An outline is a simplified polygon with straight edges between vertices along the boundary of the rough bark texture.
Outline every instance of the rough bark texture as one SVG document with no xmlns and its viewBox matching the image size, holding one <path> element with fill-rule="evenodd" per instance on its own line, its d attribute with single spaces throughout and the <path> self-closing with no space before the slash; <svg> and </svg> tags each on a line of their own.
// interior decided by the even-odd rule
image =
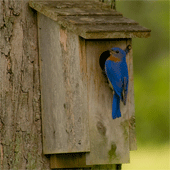
<svg viewBox="0 0 170 170">
<path fill-rule="evenodd" d="M 39 70 L 38 57 L 37 28 L 36 13 L 29 8 L 28 4 L 28 0 L 1 0 L 0 3 L 0 169 L 49 169 L 49 160 L 42 153 L 42 137 L 41 122 L 40 91 Z"/>
</svg>

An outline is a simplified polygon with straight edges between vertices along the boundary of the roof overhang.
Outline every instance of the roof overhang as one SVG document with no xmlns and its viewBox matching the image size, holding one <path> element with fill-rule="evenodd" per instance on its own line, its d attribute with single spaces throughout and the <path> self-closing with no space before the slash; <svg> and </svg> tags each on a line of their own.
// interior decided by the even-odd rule
<svg viewBox="0 0 170 170">
<path fill-rule="evenodd" d="M 133 38 L 137 37 L 142 38 L 146 38 L 150 36 L 151 30 L 139 25 L 136 21 L 123 17 L 123 15 L 115 10 L 110 8 L 110 6 L 106 4 L 101 2 L 87 1 L 36 1 L 30 1 L 29 4 L 32 8 L 50 18 L 55 21 L 60 25 L 86 39 L 90 39 L 125 38 Z"/>
</svg>

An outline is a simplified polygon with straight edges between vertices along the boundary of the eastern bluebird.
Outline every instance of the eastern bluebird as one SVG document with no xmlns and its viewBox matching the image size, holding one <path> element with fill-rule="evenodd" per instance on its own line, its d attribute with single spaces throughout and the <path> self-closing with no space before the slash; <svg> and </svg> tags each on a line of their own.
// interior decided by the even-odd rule
<svg viewBox="0 0 170 170">
<path fill-rule="evenodd" d="M 129 44 L 125 50 L 120 49 L 122 48 L 114 47 L 110 50 L 103 52 L 100 57 L 100 66 L 108 79 L 109 83 L 112 85 L 114 92 L 112 106 L 112 118 L 115 119 L 121 117 L 120 106 L 120 100 L 122 101 L 125 106 L 127 97 L 128 89 L 128 69 L 126 61 L 126 55 L 129 51 L 131 48 L 131 47 Z"/>
</svg>

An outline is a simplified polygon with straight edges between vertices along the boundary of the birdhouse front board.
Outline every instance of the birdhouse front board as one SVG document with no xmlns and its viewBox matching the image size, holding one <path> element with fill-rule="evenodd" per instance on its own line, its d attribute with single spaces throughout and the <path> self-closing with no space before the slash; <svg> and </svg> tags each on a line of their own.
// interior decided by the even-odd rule
<svg viewBox="0 0 170 170">
<path fill-rule="evenodd" d="M 129 87 L 128 91 L 127 104 L 120 103 L 120 107 L 122 116 L 116 119 L 112 119 L 112 108 L 113 92 L 110 88 L 106 79 L 103 74 L 99 64 L 99 58 L 103 52 L 114 47 L 118 47 L 125 50 L 128 45 L 132 45 L 132 37 L 148 37 L 150 34 L 150 30 L 140 26 L 137 22 L 123 17 L 121 13 L 111 9 L 108 5 L 97 2 L 86 1 L 84 2 L 80 1 L 70 2 L 71 1 L 42 2 L 30 1 L 30 6 L 38 11 L 38 29 L 41 85 L 42 117 L 43 139 L 43 154 L 51 154 L 51 168 L 65 168 L 86 167 L 96 165 L 129 163 L 129 150 L 136 150 L 135 124 L 134 105 L 133 70 L 133 65 L 132 50 L 127 54 L 126 59 L 128 67 L 129 79 Z"/>
</svg>

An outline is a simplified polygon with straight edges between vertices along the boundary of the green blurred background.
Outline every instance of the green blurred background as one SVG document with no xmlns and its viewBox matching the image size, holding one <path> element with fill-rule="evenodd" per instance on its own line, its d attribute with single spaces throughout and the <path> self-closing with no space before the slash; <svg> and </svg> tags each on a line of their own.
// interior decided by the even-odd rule
<svg viewBox="0 0 170 170">
<path fill-rule="evenodd" d="M 135 103 L 136 125 L 137 141 L 138 151 L 131 151 L 130 164 L 124 164 L 122 170 L 136 170 L 140 169 L 147 170 L 145 169 L 154 170 L 166 170 L 170 169 L 169 163 L 170 161 L 169 124 L 170 121 L 169 116 L 169 21 L 169 12 L 170 6 L 168 1 L 120 1 L 116 0 L 116 7 L 117 11 L 121 12 L 125 17 L 130 18 L 136 21 L 141 25 L 151 29 L 151 38 L 135 38 L 132 40 L 133 44 L 134 72 Z"/>
</svg>

